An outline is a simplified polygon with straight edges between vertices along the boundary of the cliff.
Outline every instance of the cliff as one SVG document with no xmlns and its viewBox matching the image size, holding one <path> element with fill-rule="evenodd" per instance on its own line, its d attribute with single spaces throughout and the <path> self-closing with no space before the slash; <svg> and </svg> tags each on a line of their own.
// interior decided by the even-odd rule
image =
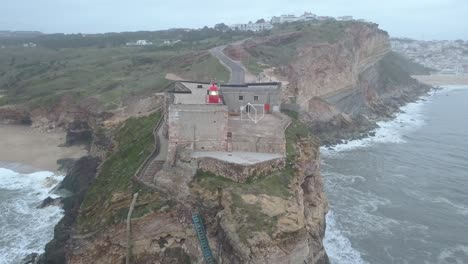
<svg viewBox="0 0 468 264">
<path fill-rule="evenodd" d="M 390 51 L 389 35 L 375 24 L 354 22 L 328 22 L 320 24 L 300 25 L 282 29 L 290 32 L 280 32 L 265 38 L 252 39 L 240 45 L 228 47 L 226 54 L 236 59 L 236 53 L 250 59 L 244 63 L 248 69 L 255 68 L 252 64 L 264 69 L 259 78 L 273 71 L 273 75 L 268 77 L 288 81 L 283 90 L 283 101 L 286 106 L 299 112 L 301 119 L 308 124 L 314 133 L 319 136 L 323 144 L 331 144 L 339 142 L 343 138 L 356 138 L 375 126 L 375 122 L 381 118 L 390 117 L 402 105 L 414 100 L 419 96 L 429 90 L 429 86 L 423 85 L 410 77 L 408 70 L 417 69 L 414 64 Z"/>
<path fill-rule="evenodd" d="M 118 187 L 110 181 L 124 180 L 117 172 L 105 171 L 109 164 L 109 160 L 104 163 L 101 171 L 88 192 L 80 210 L 77 224 L 73 230 L 73 235 L 66 244 L 66 253 L 67 263 L 121 263 L 125 258 L 127 251 L 127 237 L 125 221 L 133 192 L 140 192 L 132 217 L 131 254 L 132 263 L 202 263 L 203 259 L 197 238 L 191 222 L 191 213 L 198 212 L 203 216 L 209 242 L 218 263 L 323 263 L 328 263 L 328 258 L 323 247 L 322 240 L 325 230 L 325 216 L 327 208 L 319 166 L 319 146 L 309 134 L 307 129 L 296 118 L 287 130 L 288 146 L 288 158 L 286 168 L 271 175 L 258 175 L 244 183 L 238 183 L 222 177 L 201 171 L 195 172 L 196 164 L 183 162 L 173 174 L 159 175 L 155 183 L 156 189 L 146 188 L 128 178 L 121 182 L 122 186 Z M 105 183 L 115 186 L 103 187 Z M 127 133 L 121 130 L 118 134 Z"/>
</svg>

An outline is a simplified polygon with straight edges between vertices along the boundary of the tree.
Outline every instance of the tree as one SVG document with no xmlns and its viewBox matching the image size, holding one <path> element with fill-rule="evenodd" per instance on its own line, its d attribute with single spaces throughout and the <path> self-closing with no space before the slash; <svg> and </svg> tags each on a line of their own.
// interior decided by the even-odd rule
<svg viewBox="0 0 468 264">
<path fill-rule="evenodd" d="M 257 24 L 261 23 L 265 23 L 265 19 L 262 18 L 262 19 L 257 20 L 256 23 Z"/>
<path fill-rule="evenodd" d="M 229 30 L 229 26 L 227 26 L 227 25 L 223 23 L 218 23 L 220 24 L 216 24 L 214 27 L 215 30 L 218 31 L 225 32 Z"/>
</svg>

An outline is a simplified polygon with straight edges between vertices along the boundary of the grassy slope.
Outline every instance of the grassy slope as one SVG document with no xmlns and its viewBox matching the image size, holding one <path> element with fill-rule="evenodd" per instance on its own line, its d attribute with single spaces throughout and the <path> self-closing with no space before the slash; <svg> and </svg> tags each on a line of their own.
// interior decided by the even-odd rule
<svg viewBox="0 0 468 264">
<path fill-rule="evenodd" d="M 295 32 L 301 32 L 302 36 L 278 43 L 265 43 L 248 50 L 253 57 L 250 58 L 251 63 L 246 63 L 246 67 L 254 72 L 259 72 L 261 69 L 259 62 L 273 66 L 284 65 L 288 64 L 295 56 L 297 47 L 307 43 L 336 43 L 343 35 L 348 22 L 342 22 L 330 21 L 328 22 L 296 23 L 289 23 L 281 25 L 272 31 L 272 35 Z"/>
<path fill-rule="evenodd" d="M 192 63 L 182 66 L 183 67 L 176 72 L 185 79 L 189 80 L 204 81 L 208 82 L 214 79 L 220 82 L 228 82 L 229 80 L 230 74 L 229 70 L 220 63 L 218 59 L 207 53 L 206 55 L 197 60 Z"/>
<path fill-rule="evenodd" d="M 433 69 L 429 68 L 417 63 L 410 60 L 401 55 L 394 52 L 391 52 L 386 58 L 387 62 L 393 64 L 397 67 L 398 67 L 403 71 L 407 73 L 409 73 L 409 75 L 429 75 L 432 71 L 436 71 Z"/>
<path fill-rule="evenodd" d="M 151 152 L 154 147 L 154 139 L 152 133 L 154 126 L 161 117 L 161 113 L 156 113 L 146 117 L 129 119 L 119 128 L 115 132 L 115 137 L 116 148 L 102 165 L 101 169 L 96 179 L 87 192 L 81 207 L 84 211 L 79 215 L 78 222 L 79 231 L 88 232 L 100 227 L 100 226 L 115 223 L 119 223 L 125 219 L 130 202 L 131 196 L 134 191 L 140 191 L 139 204 L 136 208 L 134 217 L 138 217 L 151 212 L 171 205 L 171 201 L 166 201 L 155 195 L 138 184 L 133 182 L 132 178 L 137 169 Z"/>
<path fill-rule="evenodd" d="M 162 68 L 163 63 L 169 59 L 173 52 L 154 52 L 139 48 L 122 48 L 105 49 L 93 48 L 85 48 L 53 50 L 44 48 L 26 49 L 10 49 L 0 54 L 0 87 L 6 90 L 6 95 L 0 103 L 18 103 L 27 102 L 33 105 L 43 105 L 52 102 L 62 95 L 72 94 L 81 98 L 89 96 L 94 96 L 100 101 L 110 106 L 117 101 L 119 97 L 134 93 L 151 90 L 157 91 L 166 85 Z"/>
<path fill-rule="evenodd" d="M 32 106 L 39 106 L 50 105 L 63 95 L 72 95 L 77 99 L 92 97 L 103 103 L 104 109 L 112 109 L 119 105 L 121 99 L 127 96 L 143 94 L 160 91 L 166 87 L 170 82 L 164 78 L 167 72 L 183 73 L 192 78 L 207 79 L 215 78 L 227 81 L 229 73 L 216 59 L 210 56 L 204 56 L 202 60 L 183 68 L 177 64 L 178 58 L 183 57 L 197 56 L 201 51 L 183 46 L 179 47 L 162 48 L 126 47 L 102 48 L 91 47 L 83 48 L 49 49 L 45 48 L 9 48 L 0 50 L 0 90 L 3 97 L 0 97 L 0 105 L 22 103 L 26 103 Z"/>
</svg>

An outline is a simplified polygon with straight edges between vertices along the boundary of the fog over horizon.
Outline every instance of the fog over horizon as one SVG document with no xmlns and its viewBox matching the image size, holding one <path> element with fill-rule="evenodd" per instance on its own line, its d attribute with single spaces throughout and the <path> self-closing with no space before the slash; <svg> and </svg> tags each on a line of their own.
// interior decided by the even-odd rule
<svg viewBox="0 0 468 264">
<path fill-rule="evenodd" d="M 236 23 L 245 23 L 262 18 L 268 19 L 283 14 L 301 15 L 305 10 L 321 16 L 340 16 L 351 15 L 358 19 L 362 18 L 379 24 L 381 29 L 388 31 L 392 37 L 405 37 L 428 40 L 435 39 L 463 39 L 468 40 L 468 21 L 466 21 L 466 13 L 468 9 L 468 0 L 397 0 L 391 1 L 357 0 L 352 1 L 340 0 L 294 0 L 288 1 L 286 6 L 282 0 L 264 0 L 254 1 L 240 0 L 227 2 L 210 0 L 204 1 L 175 0 L 168 2 L 163 1 L 137 0 L 130 1 L 118 0 L 78 0 L 66 3 L 62 0 L 45 0 L 41 1 L 25 0 L 0 0 L 3 12 L 0 18 L 0 30 L 27 31 L 40 31 L 46 33 L 99 33 L 148 30 L 152 31 L 173 28 L 200 28 L 204 26 L 213 26 L 218 23 L 224 23 L 228 25 Z"/>
</svg>

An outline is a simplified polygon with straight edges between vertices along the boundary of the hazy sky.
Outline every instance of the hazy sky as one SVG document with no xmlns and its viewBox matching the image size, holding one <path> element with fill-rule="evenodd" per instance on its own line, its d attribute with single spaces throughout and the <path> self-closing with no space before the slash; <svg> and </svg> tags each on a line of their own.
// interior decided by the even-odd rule
<svg viewBox="0 0 468 264">
<path fill-rule="evenodd" d="M 409 37 L 420 39 L 456 39 L 460 38 L 468 40 L 468 0 L 240 0 L 232 1 L 160 0 L 0 0 L 0 30 L 36 30 L 48 33 L 64 32 L 69 33 L 93 33 L 166 29 L 176 27 L 200 28 L 206 25 L 211 26 L 220 22 L 228 24 L 246 22 L 275 15 L 290 13 L 298 15 L 305 11 L 310 11 L 318 15 L 328 15 L 332 16 L 351 15 L 357 18 L 363 18 L 380 24 L 381 28 L 388 31 L 392 36 Z"/>
</svg>

